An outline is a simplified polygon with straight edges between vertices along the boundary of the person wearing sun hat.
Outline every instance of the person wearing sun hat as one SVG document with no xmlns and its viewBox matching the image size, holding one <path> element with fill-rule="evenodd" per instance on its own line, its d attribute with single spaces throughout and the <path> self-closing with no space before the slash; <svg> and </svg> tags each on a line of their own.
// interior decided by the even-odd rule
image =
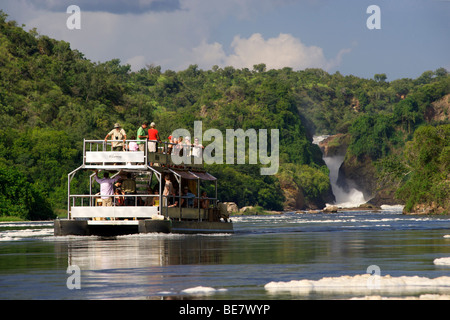
<svg viewBox="0 0 450 320">
<path fill-rule="evenodd" d="M 123 151 L 126 139 L 127 139 L 125 130 L 123 129 L 119 123 L 115 123 L 114 128 L 106 135 L 105 139 L 105 143 L 110 135 L 111 137 L 112 143 L 112 147 L 113 151 Z"/>
</svg>

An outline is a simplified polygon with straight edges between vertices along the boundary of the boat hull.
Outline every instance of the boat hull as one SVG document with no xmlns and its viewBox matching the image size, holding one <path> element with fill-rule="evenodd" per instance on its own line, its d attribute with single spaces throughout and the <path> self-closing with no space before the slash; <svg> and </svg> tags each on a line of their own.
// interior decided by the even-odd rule
<svg viewBox="0 0 450 320">
<path fill-rule="evenodd" d="M 165 220 L 161 221 L 147 220 L 140 220 L 139 223 L 139 229 L 140 233 L 162 232 L 169 233 L 195 234 L 198 233 L 234 233 L 233 226 L 232 222 L 221 222 L 199 221 L 187 221 Z"/>
<path fill-rule="evenodd" d="M 189 221 L 157 220 L 121 221 L 105 221 L 99 222 L 84 220 L 77 220 L 59 219 L 54 221 L 54 236 L 66 236 L 70 235 L 83 236 L 97 235 L 98 236 L 112 236 L 132 234 L 143 233 L 174 233 L 183 234 L 228 233 L 234 233 L 232 222 Z"/>
</svg>

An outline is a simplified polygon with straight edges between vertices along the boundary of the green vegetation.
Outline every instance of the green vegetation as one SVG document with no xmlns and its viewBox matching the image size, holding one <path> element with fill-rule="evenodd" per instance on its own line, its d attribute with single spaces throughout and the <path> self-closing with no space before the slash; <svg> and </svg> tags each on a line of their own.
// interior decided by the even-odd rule
<svg viewBox="0 0 450 320">
<path fill-rule="evenodd" d="M 54 216 L 49 203 L 37 188 L 28 182 L 27 183 L 26 177 L 14 168 L 8 168 L 0 164 L 0 194 L 2 195 L 0 198 L 0 218 L 15 217 L 21 220 L 43 219 Z"/>
<path fill-rule="evenodd" d="M 450 208 L 450 124 L 445 125 L 431 126 L 428 125 L 420 127 L 415 131 L 413 140 L 408 142 L 404 151 L 404 159 L 397 159 L 389 163 L 385 163 L 383 167 L 395 179 L 402 182 L 397 192 L 399 198 L 405 199 L 405 212 L 412 212 L 437 213 L 447 213 Z"/>
<path fill-rule="evenodd" d="M 250 207 L 244 208 L 244 211 L 242 212 L 232 213 L 232 216 L 251 215 L 270 215 L 274 214 L 274 212 L 265 210 L 263 207 L 259 206 L 254 206 L 256 207 Z"/>
<path fill-rule="evenodd" d="M 412 139 L 417 128 L 425 124 L 439 125 L 448 121 L 448 114 L 441 114 L 445 119 L 426 118 L 431 104 L 449 94 L 450 77 L 445 69 L 424 72 L 418 79 L 402 79 L 388 82 L 385 74 L 376 74 L 374 80 L 342 75 L 338 72 L 332 75 L 320 69 L 294 71 L 290 68 L 267 70 L 264 64 L 255 65 L 253 70 L 214 66 L 211 70 L 200 70 L 195 64 L 180 72 L 168 70 L 163 72 L 159 66 L 149 66 L 133 73 L 128 65 L 123 65 L 116 59 L 101 63 L 90 62 L 81 52 L 71 49 L 68 43 L 52 39 L 33 30 L 27 32 L 13 21 L 7 21 L 7 15 L 0 10 L 0 165 L 0 216 L 15 216 L 25 219 L 53 218 L 55 212 L 66 207 L 67 174 L 81 164 L 82 139 L 103 139 L 115 122 L 120 122 L 129 135 L 135 134 L 143 120 L 155 122 L 162 138 L 165 142 L 174 129 L 183 128 L 193 131 L 194 120 L 202 121 L 203 131 L 216 127 L 224 133 L 226 129 L 280 129 L 280 170 L 276 176 L 260 176 L 259 166 L 233 165 L 211 165 L 206 169 L 219 178 L 219 198 L 224 201 L 234 201 L 240 206 L 259 206 L 267 210 L 282 210 L 286 195 L 280 186 L 288 184 L 300 189 L 306 200 L 305 207 L 322 202 L 329 189 L 328 170 L 322 160 L 319 148 L 311 143 L 312 134 L 329 134 L 342 133 L 351 135 L 349 152 L 358 158 L 369 157 L 374 160 L 390 159 L 395 155 L 400 158 L 407 141 Z M 77 192 L 83 192 L 88 188 L 81 176 L 71 183 Z M 409 155 L 420 144 L 408 144 Z M 399 191 L 399 196 L 406 200 L 406 192 Z M 444 196 L 443 190 L 435 190 L 437 194 Z"/>
<path fill-rule="evenodd" d="M 405 142 L 411 139 L 414 132 L 417 128 L 431 120 L 426 118 L 427 112 L 432 110 L 432 103 L 440 99 L 450 93 L 450 78 L 445 70 L 439 69 L 434 72 L 426 72 L 415 81 L 406 79 L 402 79 L 403 86 L 399 87 L 399 80 L 395 81 L 383 91 L 386 94 L 393 89 L 397 91 L 396 96 L 400 96 L 400 100 L 394 99 L 392 103 L 375 112 L 371 111 L 358 116 L 350 126 L 348 131 L 352 137 L 352 141 L 349 148 L 353 155 L 359 157 L 363 155 L 369 155 L 373 160 L 387 156 L 391 151 L 403 147 Z M 447 114 L 441 121 L 433 121 L 436 122 L 448 122 L 450 118 Z M 404 97 L 406 91 L 408 95 Z M 428 77 L 424 80 L 426 74 Z"/>
<path fill-rule="evenodd" d="M 377 165 L 382 173 L 381 176 L 389 182 L 394 184 L 398 188 L 396 194 L 398 198 L 405 200 L 405 212 L 432 213 L 448 213 L 450 209 L 450 124 L 436 126 L 426 125 L 420 127 L 415 131 L 412 141 L 407 142 L 403 151 L 400 155 L 392 154 L 385 158 L 379 160 Z"/>
</svg>

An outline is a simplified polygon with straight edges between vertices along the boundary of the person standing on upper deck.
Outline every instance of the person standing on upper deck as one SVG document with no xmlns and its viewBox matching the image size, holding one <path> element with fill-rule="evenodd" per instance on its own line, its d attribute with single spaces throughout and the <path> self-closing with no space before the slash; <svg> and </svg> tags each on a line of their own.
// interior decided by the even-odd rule
<svg viewBox="0 0 450 320">
<path fill-rule="evenodd" d="M 202 158 L 202 152 L 204 148 L 204 146 L 203 145 L 199 143 L 199 139 L 197 138 L 195 138 L 194 141 L 194 143 L 192 147 L 192 155 L 195 157 Z"/>
<path fill-rule="evenodd" d="M 161 142 L 158 131 L 155 127 L 156 126 L 154 122 L 153 121 L 150 125 L 150 129 L 148 131 L 149 148 L 149 152 L 157 152 L 157 142 Z"/>
<path fill-rule="evenodd" d="M 142 123 L 141 128 L 140 126 L 137 132 L 137 139 L 140 140 L 137 143 L 139 147 L 139 151 L 145 151 L 145 140 L 148 139 L 148 135 L 145 130 L 148 126 L 148 122 L 146 121 Z"/>
<path fill-rule="evenodd" d="M 113 151 L 123 151 L 125 147 L 125 143 L 126 139 L 127 139 L 125 130 L 121 127 L 119 123 L 114 124 L 114 129 L 109 132 L 106 136 L 104 140 L 105 140 L 105 143 L 110 135 L 113 141 L 112 143 L 112 147 Z"/>
</svg>

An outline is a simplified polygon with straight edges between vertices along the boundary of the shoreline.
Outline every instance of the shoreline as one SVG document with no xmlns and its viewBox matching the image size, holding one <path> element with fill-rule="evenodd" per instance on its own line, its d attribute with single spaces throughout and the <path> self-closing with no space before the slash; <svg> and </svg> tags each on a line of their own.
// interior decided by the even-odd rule
<svg viewBox="0 0 450 320">
<path fill-rule="evenodd" d="M 282 211 L 263 210 L 262 212 L 258 211 L 258 212 L 247 211 L 243 212 L 240 211 L 236 212 L 230 212 L 230 217 L 235 216 L 246 216 L 269 215 L 279 215 L 287 213 L 304 214 L 327 214 L 343 212 L 359 211 L 370 212 L 379 212 L 386 211 L 388 209 L 376 206 L 366 207 L 346 207 L 330 206 L 322 209 L 307 209 L 303 210 L 293 209 L 286 209 Z M 399 208 L 399 211 L 402 211 L 401 214 L 406 215 L 434 216 L 450 216 L 450 213 L 441 214 L 439 213 L 427 213 L 417 212 L 407 213 L 403 212 L 403 210 Z M 396 207 L 395 205 L 390 207 Z"/>
<path fill-rule="evenodd" d="M 230 217 L 237 216 L 247 216 L 270 215 L 280 215 L 288 213 L 303 214 L 327 214 L 343 212 L 356 211 L 368 211 L 376 213 L 377 212 L 384 211 L 385 209 L 378 207 L 343 207 L 331 206 L 321 209 L 307 209 L 303 210 L 291 209 L 286 209 L 281 211 L 267 210 L 260 210 L 256 211 L 250 210 L 246 211 L 230 212 Z M 51 222 L 56 219 L 42 220 L 24 220 L 20 218 L 10 216 L 12 217 L 0 217 L 0 224 L 4 223 L 13 222 Z M 450 217 L 450 213 L 434 213 L 414 212 L 410 212 L 406 213 L 402 211 L 402 215 L 429 216 L 439 216 Z M 64 217 L 59 217 L 55 219 L 63 218 Z"/>
</svg>

